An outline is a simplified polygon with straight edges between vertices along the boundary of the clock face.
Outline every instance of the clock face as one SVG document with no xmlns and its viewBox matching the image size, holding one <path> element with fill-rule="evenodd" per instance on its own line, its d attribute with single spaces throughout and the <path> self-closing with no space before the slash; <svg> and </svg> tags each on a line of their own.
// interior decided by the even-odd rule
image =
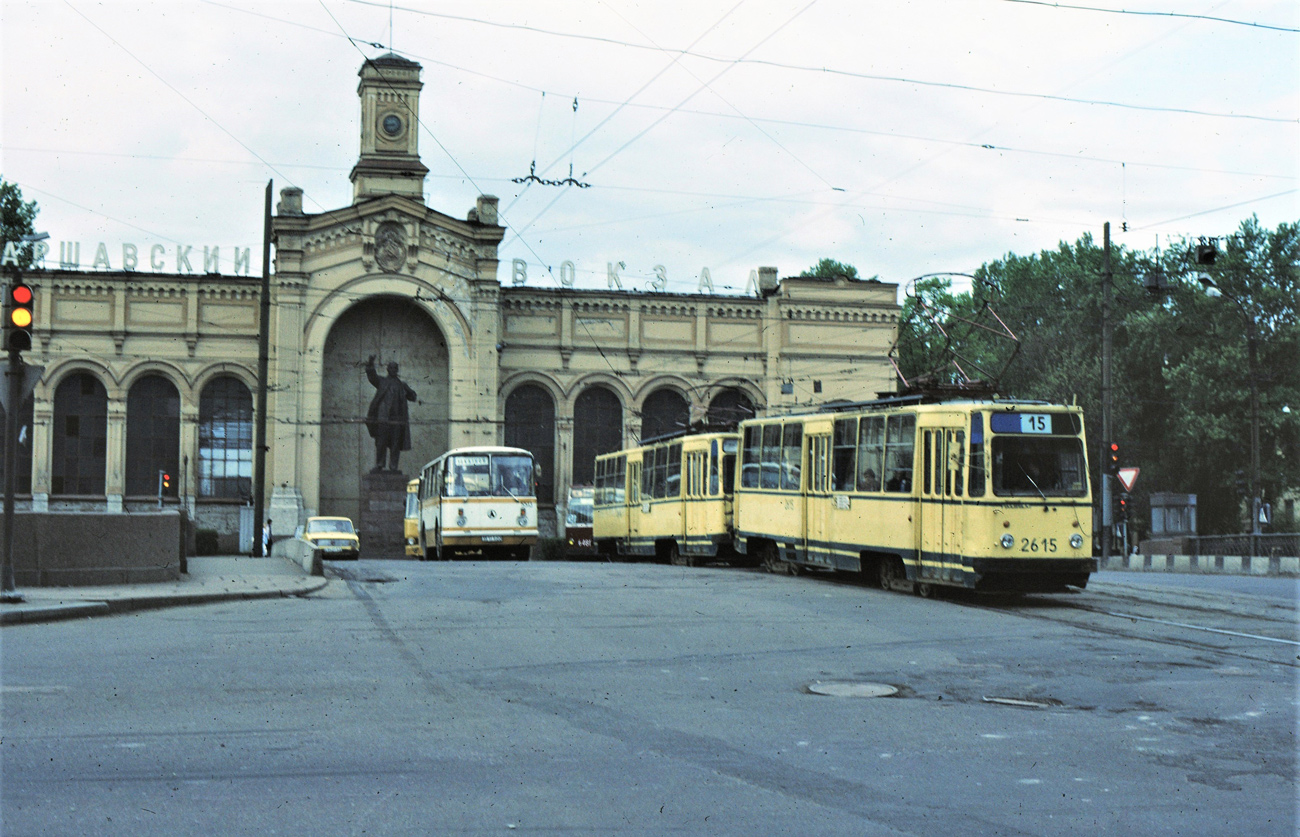
<svg viewBox="0 0 1300 837">
<path fill-rule="evenodd" d="M 388 114 L 381 119 L 381 127 L 384 133 L 391 137 L 396 137 L 402 132 L 403 126 L 403 121 L 398 115 L 392 114 Z"/>
</svg>

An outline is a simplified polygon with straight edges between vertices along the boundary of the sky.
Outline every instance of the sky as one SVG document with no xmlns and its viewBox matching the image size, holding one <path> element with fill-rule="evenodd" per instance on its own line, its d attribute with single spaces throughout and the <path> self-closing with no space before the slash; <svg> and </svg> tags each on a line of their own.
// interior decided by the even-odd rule
<svg viewBox="0 0 1300 837">
<path fill-rule="evenodd" d="M 669 292 L 698 293 L 706 269 L 715 293 L 744 293 L 752 269 L 770 264 L 789 277 L 828 257 L 855 266 L 861 276 L 900 283 L 932 273 L 966 273 L 1009 254 L 1028 255 L 1111 228 L 1114 242 L 1140 251 L 1233 232 L 1251 214 L 1267 227 L 1300 221 L 1300 6 L 1293 1 L 1083 0 L 1073 5 L 1017 0 L 501 0 L 490 4 L 432 0 L 175 0 L 157 3 L 5 0 L 0 7 L 0 174 L 40 205 L 36 229 L 50 234 L 49 268 L 78 248 L 81 269 L 121 269 L 125 244 L 136 247 L 139 271 L 204 270 L 203 248 L 215 248 L 220 272 L 260 275 L 265 184 L 302 187 L 308 214 L 348 206 L 359 141 L 358 70 L 365 59 L 393 51 L 423 65 L 420 140 L 428 206 L 462 219 L 480 194 L 497 195 L 506 231 L 498 280 L 555 288 L 561 263 L 573 262 L 577 288 L 606 288 L 611 265 L 627 289 L 651 289 L 659 273 Z"/>
</svg>

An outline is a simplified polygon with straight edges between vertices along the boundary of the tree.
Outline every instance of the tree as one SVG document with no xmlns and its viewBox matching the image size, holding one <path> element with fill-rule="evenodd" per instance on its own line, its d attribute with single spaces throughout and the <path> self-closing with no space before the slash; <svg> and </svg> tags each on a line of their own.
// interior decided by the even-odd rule
<svg viewBox="0 0 1300 837">
<path fill-rule="evenodd" d="M 21 190 L 16 184 L 8 182 L 0 176 L 0 242 L 0 249 L 9 242 L 19 242 L 23 236 L 34 233 L 34 223 L 38 208 L 35 200 L 24 202 Z M 25 269 L 30 266 L 31 256 L 29 248 L 25 248 L 19 257 L 19 267 Z"/>
<path fill-rule="evenodd" d="M 1246 495 L 1236 475 L 1250 468 L 1250 334 L 1256 347 L 1255 381 L 1260 398 L 1260 486 L 1275 506 L 1282 494 L 1300 487 L 1300 303 L 1300 224 L 1283 224 L 1270 232 L 1252 217 L 1228 239 L 1208 275 L 1223 295 L 1211 298 L 1197 278 L 1208 269 L 1195 264 L 1189 241 L 1156 253 L 1112 247 L 1112 438 L 1121 442 L 1129 465 L 1142 467 L 1144 490 L 1134 498 L 1141 507 L 1150 491 L 1197 494 L 1201 533 L 1238 532 L 1246 525 Z M 1019 355 L 994 384 L 1005 396 L 1079 404 L 1084 410 L 1096 485 L 1101 434 L 1100 372 L 1101 342 L 1100 318 L 1103 253 L 1088 236 L 1032 256 L 1007 255 L 976 270 L 973 293 L 953 294 L 946 279 L 919 280 L 905 301 L 896 356 L 905 376 L 935 369 L 947 348 L 987 369 L 999 369 L 1001 344 L 987 330 L 946 328 L 942 333 L 913 316 L 919 307 L 976 318 L 985 299 L 1019 341 Z M 1158 269 L 1170 278 L 1168 297 L 1155 298 L 1145 290 L 1142 279 Z M 1147 520 L 1144 507 L 1133 519 Z"/>
<path fill-rule="evenodd" d="M 845 277 L 854 280 L 858 279 L 858 272 L 855 266 L 824 257 L 815 265 L 801 272 L 798 276 L 805 277 L 827 279 L 834 279 L 840 277 Z"/>
</svg>

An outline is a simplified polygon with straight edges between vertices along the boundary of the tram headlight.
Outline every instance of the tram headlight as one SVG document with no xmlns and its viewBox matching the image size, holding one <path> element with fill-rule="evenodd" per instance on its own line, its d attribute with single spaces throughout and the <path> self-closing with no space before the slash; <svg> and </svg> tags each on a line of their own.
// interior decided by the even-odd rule
<svg viewBox="0 0 1300 837">
<path fill-rule="evenodd" d="M 1083 538 L 1081 534 L 1075 533 L 1070 537 L 1070 546 L 1075 549 L 1081 548 L 1083 544 Z"/>
<path fill-rule="evenodd" d="M 1015 540 L 1013 536 L 1009 534 L 1004 534 L 1000 540 L 1000 543 L 1003 548 L 1010 549 L 1014 546 Z"/>
</svg>

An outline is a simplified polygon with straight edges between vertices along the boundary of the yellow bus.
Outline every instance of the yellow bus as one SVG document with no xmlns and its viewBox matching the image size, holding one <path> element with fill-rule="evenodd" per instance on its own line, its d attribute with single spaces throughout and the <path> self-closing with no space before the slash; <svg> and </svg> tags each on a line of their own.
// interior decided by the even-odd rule
<svg viewBox="0 0 1300 837">
<path fill-rule="evenodd" d="M 636 448 L 598 456 L 595 465 L 595 488 L 593 504 L 593 537 L 601 553 L 653 558 L 664 563 L 693 565 L 705 559 L 731 556 L 732 484 L 739 438 L 737 433 L 703 433 L 652 440 Z"/>
<path fill-rule="evenodd" d="M 538 536 L 538 510 L 535 492 L 533 457 L 529 451 L 510 447 L 477 446 L 453 449 L 426 464 L 422 470 L 418 488 L 419 516 L 417 537 L 419 553 L 426 559 L 446 560 L 455 557 L 475 557 L 526 560 Z"/>
<path fill-rule="evenodd" d="M 911 589 L 928 596 L 935 586 L 1047 593 L 1085 584 L 1097 565 L 1091 554 L 1091 498 L 1082 413 L 1079 408 L 1038 402 L 985 400 L 926 403 L 913 396 L 849 405 L 814 414 L 752 419 L 740 424 L 740 473 L 734 499 L 735 548 L 773 571 L 797 572 L 803 567 L 870 573 L 886 589 Z"/>
<path fill-rule="evenodd" d="M 409 481 L 406 488 L 404 517 L 403 522 L 404 531 L 403 533 L 406 557 L 423 558 L 419 542 L 420 506 L 419 501 L 419 477 Z"/>
</svg>

